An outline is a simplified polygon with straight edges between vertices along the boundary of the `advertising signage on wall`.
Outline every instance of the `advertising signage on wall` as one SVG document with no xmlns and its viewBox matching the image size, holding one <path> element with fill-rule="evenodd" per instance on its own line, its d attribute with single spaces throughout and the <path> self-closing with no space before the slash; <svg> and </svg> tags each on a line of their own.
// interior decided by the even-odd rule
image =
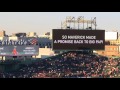
<svg viewBox="0 0 120 90">
<path fill-rule="evenodd" d="M 15 45 L 36 45 L 38 43 L 38 39 L 34 37 L 20 37 L 16 40 L 9 40 L 9 38 L 3 39 L 5 40 L 0 40 L 0 46 L 4 46 Z"/>
<path fill-rule="evenodd" d="M 0 46 L 0 56 L 29 56 L 38 55 L 39 53 L 39 46 L 35 45 L 37 46 L 30 45 L 28 46 Z"/>
<path fill-rule="evenodd" d="M 89 49 L 100 50 L 104 50 L 105 48 L 105 30 L 72 30 L 68 29 L 70 30 L 57 29 L 53 29 L 53 50 L 74 50 Z"/>
</svg>

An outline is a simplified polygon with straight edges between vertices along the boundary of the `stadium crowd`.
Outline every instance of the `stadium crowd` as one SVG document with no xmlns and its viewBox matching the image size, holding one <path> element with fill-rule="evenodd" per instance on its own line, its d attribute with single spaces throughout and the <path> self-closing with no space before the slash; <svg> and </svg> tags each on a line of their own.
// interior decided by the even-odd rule
<svg viewBox="0 0 120 90">
<path fill-rule="evenodd" d="M 120 59 L 116 59 L 108 58 L 103 56 L 90 54 L 85 54 L 77 52 L 69 52 L 65 53 L 52 57 L 42 60 L 35 62 L 29 65 L 22 65 L 20 69 L 13 72 L 1 72 L 0 74 L 0 78 L 109 78 L 120 77 L 120 69 L 119 67 L 120 63 Z"/>
</svg>

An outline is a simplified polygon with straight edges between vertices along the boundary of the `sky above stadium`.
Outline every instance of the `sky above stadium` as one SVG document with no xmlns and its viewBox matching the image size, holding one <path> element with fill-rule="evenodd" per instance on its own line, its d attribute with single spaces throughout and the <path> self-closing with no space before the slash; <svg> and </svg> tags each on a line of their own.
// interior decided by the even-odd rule
<svg viewBox="0 0 120 90">
<path fill-rule="evenodd" d="M 97 28 L 106 30 L 107 31 L 117 30 L 120 34 L 120 12 L 0 12 L 0 30 L 5 30 L 6 32 L 6 34 L 11 35 L 12 33 L 21 32 L 27 32 L 25 33 L 32 32 L 37 32 L 38 35 L 41 35 L 46 32 L 52 32 L 52 29 L 56 29 L 61 27 L 61 22 L 65 20 L 66 16 L 73 16 L 77 18 L 80 16 L 84 16 L 86 20 L 87 19 L 91 19 L 92 17 L 96 17 L 97 19 Z"/>
</svg>

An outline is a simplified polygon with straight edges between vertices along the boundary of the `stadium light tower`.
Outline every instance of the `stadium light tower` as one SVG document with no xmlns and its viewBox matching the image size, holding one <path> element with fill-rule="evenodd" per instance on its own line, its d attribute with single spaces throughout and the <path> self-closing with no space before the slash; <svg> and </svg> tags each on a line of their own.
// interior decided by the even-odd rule
<svg viewBox="0 0 120 90">
<path fill-rule="evenodd" d="M 73 23 L 74 25 L 73 29 L 75 29 L 76 23 L 78 26 L 78 31 L 80 28 L 80 24 L 84 25 L 83 26 L 83 30 L 84 28 L 85 30 L 85 24 L 87 24 L 87 28 L 86 29 L 89 29 L 89 23 L 91 25 L 91 29 L 94 29 L 92 28 L 94 24 L 95 28 L 96 31 L 96 25 L 97 27 L 96 21 L 96 17 L 92 18 L 90 19 L 92 20 L 86 20 L 85 21 L 84 16 L 80 16 L 77 18 L 70 16 L 66 17 L 66 20 L 63 22 L 61 22 L 61 29 L 69 29 L 67 28 L 72 29 L 71 26 L 72 28 L 71 24 Z M 68 25 L 69 25 L 69 26 L 68 27 Z"/>
<path fill-rule="evenodd" d="M 77 18 L 78 26 L 78 30 L 80 26 L 78 25 L 80 25 L 80 21 L 83 21 L 81 20 L 85 21 L 84 20 L 84 16 L 80 16 Z M 83 30 L 84 28 L 84 23 L 83 24 Z"/>
</svg>

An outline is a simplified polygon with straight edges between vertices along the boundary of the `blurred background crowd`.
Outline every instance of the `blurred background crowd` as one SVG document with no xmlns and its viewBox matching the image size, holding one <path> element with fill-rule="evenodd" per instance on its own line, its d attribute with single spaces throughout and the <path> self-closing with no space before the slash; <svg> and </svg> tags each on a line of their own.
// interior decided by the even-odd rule
<svg viewBox="0 0 120 90">
<path fill-rule="evenodd" d="M 20 68 L 14 71 L 8 72 L 0 72 L 0 78 L 119 78 L 120 76 L 120 59 L 118 58 L 116 59 L 110 58 L 103 56 L 91 54 L 87 54 L 76 52 L 68 52 L 55 56 L 51 57 L 41 60 L 32 63 L 27 65 L 21 65 Z M 14 64 L 18 63 L 20 62 L 14 62 Z"/>
</svg>

